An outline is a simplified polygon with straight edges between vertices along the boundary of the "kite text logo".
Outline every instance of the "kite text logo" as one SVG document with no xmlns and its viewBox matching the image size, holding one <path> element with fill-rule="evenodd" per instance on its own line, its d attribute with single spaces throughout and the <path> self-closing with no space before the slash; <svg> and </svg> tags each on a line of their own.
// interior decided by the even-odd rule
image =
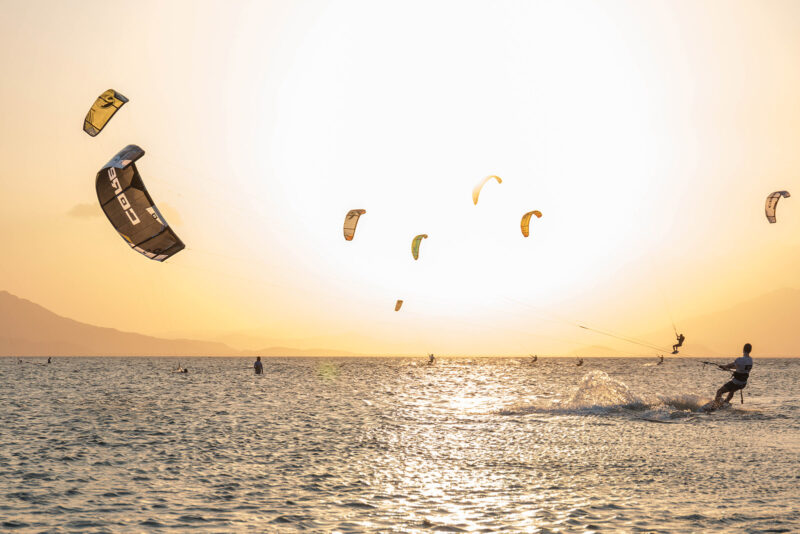
<svg viewBox="0 0 800 534">
<path fill-rule="evenodd" d="M 122 191 L 120 183 L 116 176 L 116 172 L 114 167 L 111 167 L 108 174 L 111 184 L 114 189 L 115 194 L 123 210 L 126 214 L 133 226 L 136 225 L 140 222 L 140 220 L 131 206 L 126 196 Z"/>
</svg>

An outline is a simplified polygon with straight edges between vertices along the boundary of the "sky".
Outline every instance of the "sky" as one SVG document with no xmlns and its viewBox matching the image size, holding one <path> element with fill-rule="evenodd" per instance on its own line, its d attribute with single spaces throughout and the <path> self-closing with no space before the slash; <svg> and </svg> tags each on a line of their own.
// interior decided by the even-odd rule
<svg viewBox="0 0 800 534">
<path fill-rule="evenodd" d="M 314 1 L 140 2 L 124 8 L 96 1 L 0 1 L 0 183 L 1 288 L 80 321 L 153 335 L 223 340 L 243 349 L 279 345 L 328 347 L 369 354 L 424 353 L 492 355 L 566 352 L 591 345 L 617 343 L 576 327 L 577 322 L 626 335 L 644 335 L 779 289 L 800 287 L 800 208 L 793 197 L 779 203 L 777 224 L 767 224 L 763 210 L 768 192 L 795 189 L 800 179 L 800 3 L 789 1 L 626 2 Z M 94 191 L 95 174 L 119 149 L 132 142 L 146 150 L 137 166 L 155 202 L 188 248 L 162 264 L 130 251 L 103 216 Z M 90 138 L 80 126 L 95 97 L 112 87 L 130 99 L 98 137 Z M 349 209 L 365 209 L 353 241 L 342 238 L 343 217 Z M 543 213 L 525 239 L 518 228 L 522 213 L 536 209 Z M 490 173 L 504 180 L 487 184 L 476 207 L 471 200 L 472 187 Z M 426 233 L 417 262 L 410 255 L 412 237 Z"/>
</svg>

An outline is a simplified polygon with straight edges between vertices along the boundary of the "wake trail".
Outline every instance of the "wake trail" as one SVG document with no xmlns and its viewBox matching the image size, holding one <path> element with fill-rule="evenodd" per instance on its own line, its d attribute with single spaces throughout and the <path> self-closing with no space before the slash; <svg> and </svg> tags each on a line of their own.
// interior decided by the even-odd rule
<svg viewBox="0 0 800 534">
<path fill-rule="evenodd" d="M 500 411 L 501 415 L 543 414 L 562 415 L 595 415 L 629 413 L 637 418 L 667 418 L 672 419 L 696 414 L 711 399 L 692 394 L 680 394 L 669 396 L 657 395 L 650 399 L 646 399 L 632 391 L 624 382 L 611 378 L 605 371 L 593 370 L 584 376 L 573 393 L 567 399 L 547 400 L 526 404 L 518 403 Z"/>
</svg>

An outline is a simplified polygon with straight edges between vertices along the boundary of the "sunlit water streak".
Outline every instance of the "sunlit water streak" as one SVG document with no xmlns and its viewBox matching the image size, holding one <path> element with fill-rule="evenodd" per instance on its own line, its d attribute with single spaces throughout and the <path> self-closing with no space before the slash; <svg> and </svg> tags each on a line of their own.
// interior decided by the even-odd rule
<svg viewBox="0 0 800 534">
<path fill-rule="evenodd" d="M 415 532 L 581 532 L 585 531 L 668 532 L 800 532 L 800 394 L 797 389 L 800 360 L 757 360 L 744 403 L 707 415 L 696 410 L 728 376 L 689 360 L 670 360 L 656 367 L 651 359 L 590 359 L 580 368 L 572 360 L 444 359 L 430 367 L 421 359 L 266 359 L 264 376 L 253 376 L 250 359 L 183 358 L 188 374 L 171 373 L 178 360 L 151 358 L 57 358 L 49 367 L 40 359 L 0 359 L 0 530 L 100 532 L 188 530 L 206 531 Z"/>
</svg>

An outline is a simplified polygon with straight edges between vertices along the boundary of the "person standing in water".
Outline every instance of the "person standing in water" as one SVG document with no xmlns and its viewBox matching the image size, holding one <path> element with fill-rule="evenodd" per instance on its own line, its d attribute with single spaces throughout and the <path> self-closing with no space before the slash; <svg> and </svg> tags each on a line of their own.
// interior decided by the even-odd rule
<svg viewBox="0 0 800 534">
<path fill-rule="evenodd" d="M 256 376 L 257 375 L 263 374 L 263 365 L 261 361 L 261 357 L 257 356 L 256 360 L 253 365 Z"/>
<path fill-rule="evenodd" d="M 743 355 L 731 363 L 718 366 L 724 370 L 733 370 L 733 374 L 732 379 L 722 386 L 716 393 L 714 403 L 721 404 L 720 400 L 723 394 L 727 393 L 727 398 L 722 402 L 729 403 L 735 392 L 740 390 L 746 387 L 748 378 L 753 365 L 753 361 L 750 355 L 752 348 L 751 343 L 746 343 L 743 348 Z"/>
</svg>

